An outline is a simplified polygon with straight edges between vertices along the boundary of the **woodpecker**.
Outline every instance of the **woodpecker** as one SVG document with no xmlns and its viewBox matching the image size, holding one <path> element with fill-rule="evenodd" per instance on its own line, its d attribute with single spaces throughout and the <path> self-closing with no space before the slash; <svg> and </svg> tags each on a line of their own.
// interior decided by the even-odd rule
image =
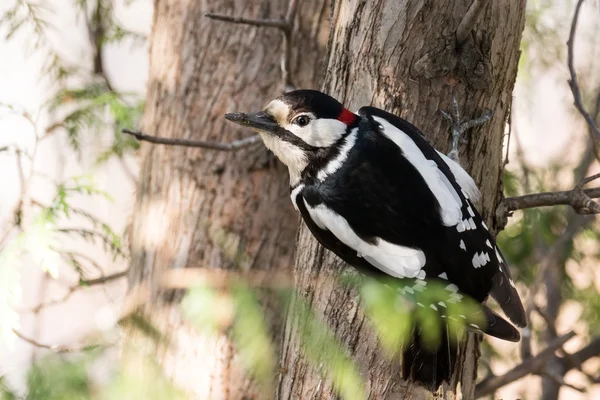
<svg viewBox="0 0 600 400">
<path fill-rule="evenodd" d="M 360 271 L 371 276 L 396 279 L 406 283 L 405 287 L 416 289 L 434 281 L 443 284 L 453 299 L 459 302 L 466 296 L 480 303 L 485 324 L 469 327 L 498 338 L 515 342 L 520 340 L 519 330 L 484 304 L 491 294 L 508 318 L 519 328 L 527 325 L 524 309 L 504 258 L 475 206 L 480 194 L 474 181 L 459 164 L 432 147 L 417 128 L 402 118 L 370 106 L 362 107 L 354 114 L 332 97 L 315 90 L 296 90 L 285 94 L 270 102 L 262 111 L 251 113 L 233 113 L 224 115 L 228 120 L 257 131 L 267 146 L 289 169 L 291 200 L 313 235 L 323 246 Z M 423 347 L 419 328 L 415 327 L 409 344 L 403 347 L 402 375 L 433 390 L 451 378 L 457 358 L 457 346 L 447 338 L 447 331 L 443 332 L 441 343 L 434 349 Z M 446 305 L 442 303 L 419 306 L 441 311 Z"/>
</svg>

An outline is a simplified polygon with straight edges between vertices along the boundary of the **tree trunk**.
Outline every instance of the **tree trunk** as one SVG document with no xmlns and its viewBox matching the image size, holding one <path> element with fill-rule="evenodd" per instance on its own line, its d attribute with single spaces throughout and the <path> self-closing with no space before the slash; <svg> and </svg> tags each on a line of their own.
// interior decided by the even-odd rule
<svg viewBox="0 0 600 400">
<path fill-rule="evenodd" d="M 451 108 L 453 93 L 467 117 L 478 117 L 487 109 L 493 110 L 495 116 L 484 127 L 471 132 L 469 143 L 461 148 L 461 160 L 479 184 L 482 194 L 480 209 L 489 226 L 495 227 L 494 212 L 501 197 L 502 148 L 505 125 L 509 111 L 519 56 L 519 45 L 524 23 L 525 1 L 512 2 L 506 1 L 488 2 L 471 34 L 462 46 L 457 46 L 455 32 L 470 5 L 470 0 L 411 1 L 401 2 L 390 0 L 370 1 L 349 0 L 334 2 L 324 91 L 336 97 L 352 110 L 371 104 L 401 116 L 418 126 L 433 145 L 441 151 L 449 150 L 449 128 L 437 110 Z M 295 266 L 296 282 L 299 292 L 308 294 L 307 301 L 322 314 L 357 362 L 371 399 L 429 398 L 433 395 L 400 379 L 400 360 L 390 358 L 383 353 L 369 323 L 359 308 L 357 295 L 335 284 L 341 270 L 345 267 L 335 256 L 318 245 L 304 224 L 299 236 Z M 296 339 L 303 324 L 289 317 L 284 335 L 283 372 L 279 386 L 279 399 L 327 399 L 337 397 L 331 385 L 324 384 L 318 370 L 305 363 L 301 345 Z M 471 335 L 461 346 L 457 371 L 443 394 L 447 398 L 473 398 L 479 350 L 477 337 Z"/>
<path fill-rule="evenodd" d="M 189 267 L 232 268 L 244 270 L 292 267 L 297 219 L 289 200 L 287 172 L 261 145 L 233 152 L 143 144 L 141 155 L 141 173 L 131 231 L 131 263 L 130 286 L 148 283 L 153 294 L 142 310 L 173 343 L 170 348 L 155 350 L 164 368 L 175 383 L 197 399 L 226 399 L 257 398 L 256 389 L 244 373 L 230 342 L 225 335 L 213 338 L 200 334 L 182 319 L 177 305 L 180 295 L 165 295 L 159 288 L 159 281 L 164 271 Z M 166 137 L 228 142 L 249 135 L 248 131 L 223 122 L 225 112 L 261 108 L 267 100 L 279 95 L 283 89 L 280 66 L 282 38 L 277 29 L 252 27 L 210 20 L 204 15 L 209 12 L 263 19 L 284 17 L 288 5 L 286 0 L 214 0 L 202 1 L 156 0 L 151 38 L 149 83 L 142 130 L 147 134 Z M 295 21 L 295 43 L 292 50 L 292 75 L 297 86 L 316 87 L 318 61 L 323 59 L 329 30 L 327 4 L 312 0 L 299 3 Z M 141 340 L 131 331 L 129 344 Z"/>
</svg>

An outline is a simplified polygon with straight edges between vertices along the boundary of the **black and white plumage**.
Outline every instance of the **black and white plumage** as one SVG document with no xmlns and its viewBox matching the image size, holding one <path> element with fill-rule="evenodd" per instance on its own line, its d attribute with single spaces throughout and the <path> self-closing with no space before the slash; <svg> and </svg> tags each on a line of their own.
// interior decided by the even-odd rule
<svg viewBox="0 0 600 400">
<path fill-rule="evenodd" d="M 472 178 L 456 163 L 430 146 L 416 127 L 401 118 L 373 107 L 363 107 L 356 114 L 349 111 L 333 98 L 317 91 L 300 90 L 285 94 L 272 102 L 261 112 L 249 114 L 227 114 L 226 119 L 257 129 L 265 143 L 289 169 L 292 201 L 310 230 L 319 242 L 349 264 L 367 274 L 377 277 L 395 277 L 407 283 L 404 290 L 411 291 L 432 281 L 443 282 L 450 295 L 450 301 L 460 302 L 465 294 L 481 304 L 491 295 L 513 323 L 520 327 L 526 326 L 526 317 L 507 265 L 474 204 L 480 194 Z M 433 351 L 421 348 L 418 327 L 409 345 L 404 348 L 403 369 L 405 377 L 435 388 L 451 376 L 456 357 L 456 348 L 444 337 L 438 348 Z M 483 304 L 485 325 L 471 327 L 505 340 L 518 341 L 520 337 L 518 330 Z M 436 310 L 447 305 L 442 303 L 426 305 Z"/>
</svg>

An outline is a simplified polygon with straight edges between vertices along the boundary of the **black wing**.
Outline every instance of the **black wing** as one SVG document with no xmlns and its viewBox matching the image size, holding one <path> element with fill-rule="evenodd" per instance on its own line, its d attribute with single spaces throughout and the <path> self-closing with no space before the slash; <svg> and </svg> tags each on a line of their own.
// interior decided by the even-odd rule
<svg viewBox="0 0 600 400">
<path fill-rule="evenodd" d="M 509 269 L 500 252 L 492 236 L 480 215 L 458 183 L 449 167 L 430 144 L 425 139 L 420 131 L 412 124 L 394 115 L 373 107 L 364 107 L 359 110 L 358 114 L 371 121 L 374 128 L 379 124 L 374 122 L 373 117 L 381 117 L 411 138 L 426 158 L 435 162 L 439 170 L 447 177 L 459 196 L 462 203 L 463 227 L 444 227 L 445 231 L 444 240 L 439 241 L 435 247 L 426 252 L 428 258 L 433 259 L 441 266 L 441 270 L 446 273 L 450 281 L 456 283 L 459 289 L 481 302 L 491 293 L 508 317 L 517 325 L 522 327 L 527 325 L 525 313 L 520 298 L 512 280 Z"/>
</svg>

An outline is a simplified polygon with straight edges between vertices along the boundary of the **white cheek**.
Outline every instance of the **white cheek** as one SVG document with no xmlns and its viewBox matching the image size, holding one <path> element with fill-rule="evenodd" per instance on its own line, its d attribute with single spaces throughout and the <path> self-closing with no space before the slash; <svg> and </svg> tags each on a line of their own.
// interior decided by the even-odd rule
<svg viewBox="0 0 600 400">
<path fill-rule="evenodd" d="M 282 126 L 284 128 L 298 137 L 308 144 L 315 147 L 329 147 L 338 141 L 346 132 L 347 125 L 336 119 L 323 119 L 325 118 L 313 120 L 308 126 L 301 127 L 295 124 L 289 124 Z"/>
</svg>

